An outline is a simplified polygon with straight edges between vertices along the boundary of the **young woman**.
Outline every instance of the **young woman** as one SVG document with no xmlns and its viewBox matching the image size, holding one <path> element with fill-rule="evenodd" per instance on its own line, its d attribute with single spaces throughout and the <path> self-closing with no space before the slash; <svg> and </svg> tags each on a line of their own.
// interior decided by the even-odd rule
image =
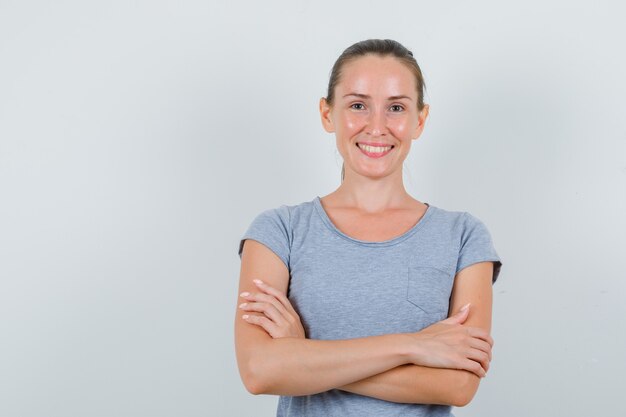
<svg viewBox="0 0 626 417">
<path fill-rule="evenodd" d="M 490 333 L 492 309 L 492 287 L 502 266 L 485 224 L 468 212 L 448 211 L 412 198 L 404 188 L 402 169 L 412 143 L 422 134 L 429 108 L 424 102 L 422 73 L 411 52 L 393 40 L 372 39 L 353 44 L 342 53 L 332 70 L 326 97 L 320 100 L 320 113 L 324 130 L 335 133 L 337 147 L 344 161 L 341 184 L 333 193 L 299 204 L 265 210 L 254 219 L 240 242 L 241 267 L 238 306 L 235 321 L 235 343 L 239 370 L 246 389 L 253 394 L 280 394 L 277 416 L 451 416 L 451 407 L 469 404 L 489 367 L 493 342 Z"/>
</svg>

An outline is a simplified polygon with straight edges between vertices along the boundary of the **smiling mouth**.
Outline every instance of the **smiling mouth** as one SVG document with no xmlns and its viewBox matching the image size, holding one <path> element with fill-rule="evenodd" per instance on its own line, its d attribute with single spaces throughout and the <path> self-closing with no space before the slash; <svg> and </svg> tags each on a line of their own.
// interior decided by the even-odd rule
<svg viewBox="0 0 626 417">
<path fill-rule="evenodd" d="M 367 156 L 376 158 L 381 157 L 389 153 L 394 147 L 394 145 L 382 146 L 372 146 L 359 143 L 356 143 L 356 146 Z"/>
</svg>

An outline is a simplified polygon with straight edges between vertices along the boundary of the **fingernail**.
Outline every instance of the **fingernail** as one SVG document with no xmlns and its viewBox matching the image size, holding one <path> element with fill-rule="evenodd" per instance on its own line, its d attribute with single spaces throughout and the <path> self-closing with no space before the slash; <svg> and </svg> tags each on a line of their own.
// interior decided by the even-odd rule
<svg viewBox="0 0 626 417">
<path fill-rule="evenodd" d="M 461 311 L 464 311 L 468 309 L 471 303 L 469 303 L 467 304 L 461 308 Z"/>
<path fill-rule="evenodd" d="M 243 315 L 242 318 L 244 319 L 248 319 L 249 316 L 247 315 Z"/>
<path fill-rule="evenodd" d="M 247 304 L 248 303 L 243 303 L 239 305 L 239 308 L 242 308 L 246 306 Z"/>
<path fill-rule="evenodd" d="M 240 296 L 245 297 L 250 295 L 250 293 L 248 292 L 242 292 L 240 295 Z"/>
<path fill-rule="evenodd" d="M 262 281 L 258 279 L 255 279 L 252 281 L 258 284 L 263 284 L 263 283 Z"/>
</svg>

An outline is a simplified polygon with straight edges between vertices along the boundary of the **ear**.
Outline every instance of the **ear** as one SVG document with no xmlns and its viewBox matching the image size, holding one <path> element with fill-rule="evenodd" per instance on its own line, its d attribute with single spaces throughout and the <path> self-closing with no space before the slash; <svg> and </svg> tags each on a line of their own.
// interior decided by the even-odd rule
<svg viewBox="0 0 626 417">
<path fill-rule="evenodd" d="M 413 135 L 413 139 L 418 139 L 422 132 L 423 132 L 426 120 L 429 114 L 429 105 L 425 104 L 423 109 L 420 112 L 418 116 L 418 124 L 415 130 Z"/>
<path fill-rule="evenodd" d="M 322 97 L 319 103 L 319 108 L 322 124 L 325 130 L 329 133 L 331 133 L 335 131 L 334 125 L 331 116 L 331 107 L 327 104 L 326 98 Z"/>
</svg>

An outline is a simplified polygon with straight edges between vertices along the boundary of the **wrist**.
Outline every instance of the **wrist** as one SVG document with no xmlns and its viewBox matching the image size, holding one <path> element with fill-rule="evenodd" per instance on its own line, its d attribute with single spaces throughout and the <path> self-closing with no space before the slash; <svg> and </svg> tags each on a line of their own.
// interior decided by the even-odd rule
<svg viewBox="0 0 626 417">
<path fill-rule="evenodd" d="M 424 358 L 428 356 L 426 349 L 426 345 L 423 340 L 429 336 L 421 332 L 409 333 L 402 333 L 403 338 L 399 344 L 399 349 L 401 350 L 401 354 L 406 363 L 411 363 L 415 365 L 424 365 Z"/>
<path fill-rule="evenodd" d="M 404 363 L 417 364 L 421 363 L 419 359 L 423 354 L 421 341 L 423 336 L 419 333 L 401 333 L 397 343 L 398 347 L 399 354 L 402 359 Z"/>
</svg>

